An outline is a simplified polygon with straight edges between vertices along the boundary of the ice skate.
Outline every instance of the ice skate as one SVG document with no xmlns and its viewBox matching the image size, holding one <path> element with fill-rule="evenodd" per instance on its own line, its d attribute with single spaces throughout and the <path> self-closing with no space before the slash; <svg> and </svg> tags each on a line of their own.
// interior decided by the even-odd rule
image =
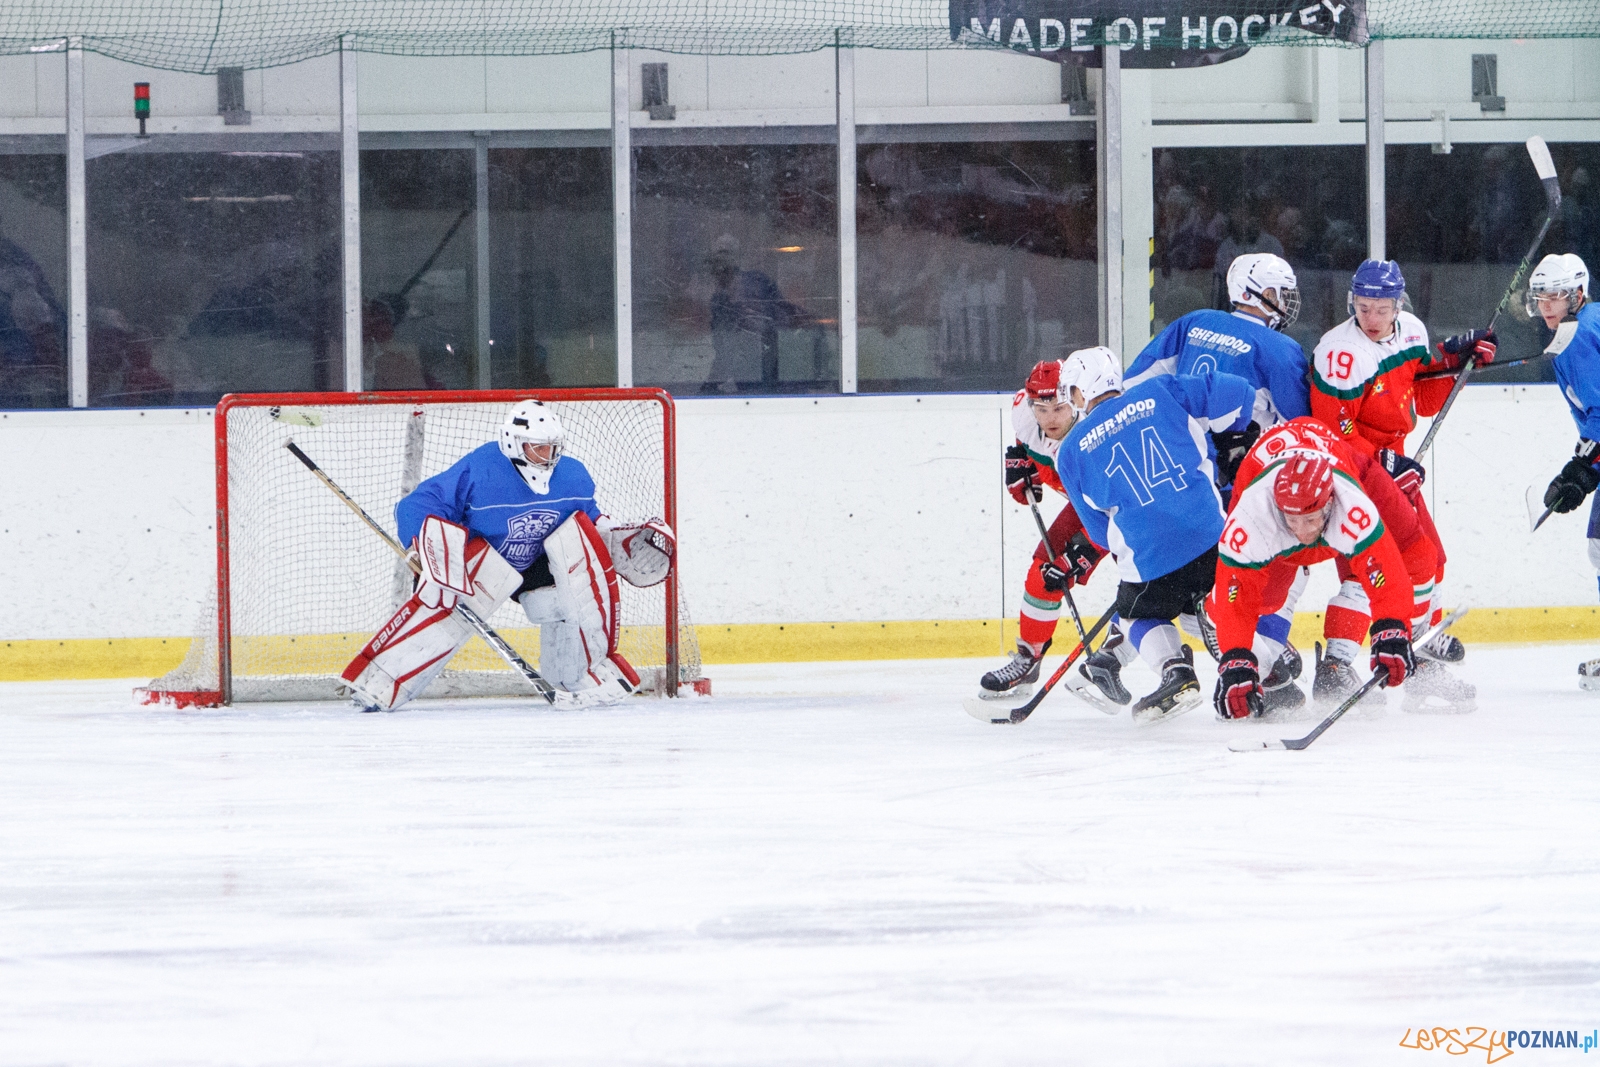
<svg viewBox="0 0 1600 1067">
<path fill-rule="evenodd" d="M 1024 700 L 1032 696 L 1033 684 L 1038 681 L 1042 656 L 1049 648 L 1050 642 L 1046 640 L 1037 656 L 1026 643 L 1019 640 L 1011 659 L 1003 666 L 981 677 L 979 697 L 988 700 Z"/>
<path fill-rule="evenodd" d="M 1106 642 L 1099 649 L 1089 653 L 1078 669 L 1082 678 L 1094 684 L 1108 701 L 1116 705 L 1128 705 L 1132 699 L 1131 694 L 1122 683 L 1120 677 L 1122 663 L 1115 651 L 1126 640 L 1120 630 L 1113 629 Z"/>
<path fill-rule="evenodd" d="M 1587 691 L 1600 691 L 1600 657 L 1581 663 L 1578 668 L 1580 689 Z"/>
<path fill-rule="evenodd" d="M 1279 657 L 1269 674 L 1262 682 L 1264 700 L 1262 718 L 1268 721 L 1286 721 L 1297 717 L 1291 714 L 1307 704 L 1306 694 L 1295 682 L 1302 670 L 1301 658 L 1296 650 L 1290 645 Z"/>
<path fill-rule="evenodd" d="M 1315 667 L 1313 682 L 1313 699 L 1318 706 L 1327 709 L 1336 707 L 1360 688 L 1363 682 L 1349 663 L 1331 654 L 1324 655 L 1322 646 L 1319 642 L 1314 645 Z"/>
<path fill-rule="evenodd" d="M 1441 632 L 1428 642 L 1418 645 L 1415 650 L 1417 655 L 1441 662 L 1458 663 L 1464 659 L 1465 651 L 1463 643 L 1453 635 L 1447 632 Z"/>
<path fill-rule="evenodd" d="M 1192 650 L 1185 646 L 1180 657 L 1170 660 L 1163 666 L 1161 683 L 1156 690 L 1134 703 L 1131 715 L 1137 725 L 1146 725 L 1176 717 L 1200 702 L 1202 695 L 1194 668 Z"/>
<path fill-rule="evenodd" d="M 1428 659 L 1419 659 L 1416 671 L 1402 686 L 1402 711 L 1415 714 L 1466 714 L 1476 710 L 1476 691 L 1474 686 L 1454 677 L 1442 663 Z"/>
</svg>

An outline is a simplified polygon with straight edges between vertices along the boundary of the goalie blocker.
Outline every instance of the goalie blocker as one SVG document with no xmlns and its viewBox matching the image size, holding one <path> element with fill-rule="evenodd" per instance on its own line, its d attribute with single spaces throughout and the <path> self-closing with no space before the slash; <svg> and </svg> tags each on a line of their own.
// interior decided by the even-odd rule
<svg viewBox="0 0 1600 1067">
<path fill-rule="evenodd" d="M 421 695 L 475 631 L 454 609 L 459 600 L 486 620 L 508 600 L 516 597 L 530 622 L 541 626 L 540 672 L 557 690 L 557 707 L 600 706 L 621 700 L 639 684 L 638 674 L 618 651 L 618 576 L 641 588 L 666 579 L 675 547 L 672 532 L 663 522 L 619 523 L 602 515 L 598 523 L 577 511 L 547 536 L 542 557 L 524 573 L 516 570 L 483 538 L 469 539 L 465 528 L 430 515 L 414 544 L 422 575 L 415 591 L 342 673 L 353 698 L 367 710 L 393 710 Z"/>
</svg>

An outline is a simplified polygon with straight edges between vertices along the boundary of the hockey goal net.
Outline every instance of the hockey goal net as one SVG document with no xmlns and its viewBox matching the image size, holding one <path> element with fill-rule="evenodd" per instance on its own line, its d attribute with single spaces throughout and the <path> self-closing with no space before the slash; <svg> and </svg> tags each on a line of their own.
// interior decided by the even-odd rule
<svg viewBox="0 0 1600 1067">
<path fill-rule="evenodd" d="M 183 664 L 139 692 L 144 702 L 207 706 L 244 701 L 336 699 L 341 671 L 411 592 L 411 572 L 395 553 L 284 447 L 292 440 L 393 537 L 394 505 L 423 479 L 437 474 L 483 443 L 497 440 L 509 404 L 532 397 L 551 405 L 566 429 L 565 453 L 581 460 L 594 476 L 601 512 L 620 519 L 662 518 L 677 530 L 674 408 L 669 394 L 652 388 L 527 391 L 229 395 L 215 410 L 217 573 L 215 597 Z M 640 590 L 621 580 L 621 651 L 640 672 L 647 690 L 677 695 L 668 678 L 707 692 L 675 565 L 664 583 Z M 429 696 L 510 696 L 530 693 L 526 682 L 476 635 L 429 690 Z M 488 622 L 531 663 L 538 663 L 539 633 L 513 601 Z"/>
</svg>

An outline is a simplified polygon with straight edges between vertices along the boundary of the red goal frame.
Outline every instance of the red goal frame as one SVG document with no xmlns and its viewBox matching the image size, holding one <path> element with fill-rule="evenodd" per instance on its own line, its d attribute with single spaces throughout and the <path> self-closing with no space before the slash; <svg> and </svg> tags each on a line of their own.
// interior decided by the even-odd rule
<svg viewBox="0 0 1600 1067">
<path fill-rule="evenodd" d="M 671 395 L 660 388 L 586 388 L 578 389 L 513 389 L 509 390 L 314 392 L 227 394 L 217 403 L 214 416 L 217 573 L 217 623 L 219 692 L 194 694 L 189 703 L 204 704 L 208 696 L 224 706 L 232 703 L 231 584 L 229 547 L 228 414 L 236 408 L 357 405 L 371 403 L 397 404 L 454 403 L 511 403 L 531 399 L 563 402 L 640 400 L 660 403 L 663 413 L 663 520 L 677 533 L 676 450 L 675 408 Z M 665 685 L 666 695 L 676 697 L 679 677 L 679 571 L 675 562 L 666 577 L 664 631 L 665 677 L 673 682 Z"/>
</svg>

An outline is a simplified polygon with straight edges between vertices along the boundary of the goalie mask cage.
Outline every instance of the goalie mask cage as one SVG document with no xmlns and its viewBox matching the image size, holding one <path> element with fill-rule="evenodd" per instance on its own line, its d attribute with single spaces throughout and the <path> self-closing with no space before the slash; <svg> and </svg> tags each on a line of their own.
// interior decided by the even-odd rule
<svg viewBox="0 0 1600 1067">
<path fill-rule="evenodd" d="M 206 706 L 248 701 L 338 699 L 343 668 L 411 593 L 413 572 L 350 509 L 283 446 L 292 440 L 392 536 L 395 504 L 422 480 L 442 471 L 485 442 L 497 442 L 509 405 L 524 399 L 542 399 L 559 416 L 567 432 L 562 454 L 581 460 L 594 477 L 600 511 L 621 520 L 661 517 L 677 532 L 674 407 L 669 394 L 656 388 L 448 392 L 255 394 L 226 395 L 215 408 L 216 517 L 216 585 L 214 599 L 181 666 L 138 692 L 143 702 Z M 677 695 L 667 677 L 705 693 L 697 643 L 686 613 L 676 560 L 664 582 L 641 590 L 620 579 L 620 650 L 639 671 L 646 689 Z M 428 690 L 428 696 L 531 696 L 528 683 L 475 635 Z M 537 664 L 539 632 L 513 600 L 487 621 L 526 658 Z"/>
</svg>

